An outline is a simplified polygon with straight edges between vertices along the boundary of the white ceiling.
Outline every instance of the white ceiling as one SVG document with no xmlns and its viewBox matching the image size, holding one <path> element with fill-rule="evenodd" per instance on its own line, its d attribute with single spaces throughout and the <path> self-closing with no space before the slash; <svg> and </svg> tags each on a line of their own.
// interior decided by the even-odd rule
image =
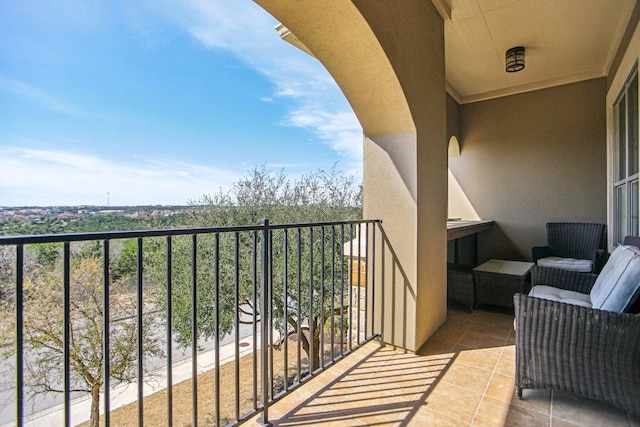
<svg viewBox="0 0 640 427">
<path fill-rule="evenodd" d="M 448 92 L 462 104 L 577 81 L 606 76 L 637 0 L 447 0 L 450 7 L 451 20 L 445 23 L 445 58 Z M 525 46 L 525 70 L 515 73 L 505 73 L 505 50 L 515 46 Z"/>
</svg>

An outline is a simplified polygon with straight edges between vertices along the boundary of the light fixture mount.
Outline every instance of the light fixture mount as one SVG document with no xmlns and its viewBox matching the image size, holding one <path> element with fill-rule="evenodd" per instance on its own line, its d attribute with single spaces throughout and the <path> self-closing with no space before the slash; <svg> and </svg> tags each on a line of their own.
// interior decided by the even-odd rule
<svg viewBox="0 0 640 427">
<path fill-rule="evenodd" d="M 506 52 L 506 72 L 512 73 L 520 71 L 525 68 L 525 48 L 521 46 L 517 46 L 509 49 Z"/>
</svg>

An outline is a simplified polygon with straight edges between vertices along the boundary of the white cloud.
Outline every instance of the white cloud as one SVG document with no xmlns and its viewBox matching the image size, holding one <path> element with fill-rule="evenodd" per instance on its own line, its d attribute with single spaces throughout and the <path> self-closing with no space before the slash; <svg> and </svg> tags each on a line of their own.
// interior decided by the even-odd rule
<svg viewBox="0 0 640 427">
<path fill-rule="evenodd" d="M 8 147 L 0 147 L 0 200 L 0 206 L 15 206 L 25 204 L 25 200 L 29 200 L 29 204 L 42 206 L 55 205 L 106 204 L 108 192 L 111 205 L 176 204 L 185 204 L 192 200 L 198 200 L 205 194 L 215 193 L 221 188 L 226 191 L 242 174 L 238 172 L 158 159 L 149 159 L 126 163 L 116 163 L 93 156 L 80 153 L 46 150 L 36 150 Z M 217 183 L 220 187 L 211 189 L 211 182 Z"/>
<path fill-rule="evenodd" d="M 290 113 L 285 122 L 289 126 L 301 127 L 313 132 L 334 150 L 343 155 L 349 161 L 356 162 L 361 162 L 362 156 L 362 130 L 358 122 L 356 121 L 352 112 L 330 112 L 318 109 L 308 108 L 301 108 Z"/>
<path fill-rule="evenodd" d="M 277 21 L 258 6 L 250 1 L 206 0 L 184 0 L 182 7 L 176 7 L 175 3 L 167 0 L 163 3 L 154 2 L 151 7 L 162 13 L 167 18 L 172 20 L 208 48 L 227 50 L 267 77 L 275 86 L 274 97 L 285 97 L 294 99 L 295 108 L 283 120 L 282 125 L 300 127 L 312 133 L 338 153 L 339 157 L 358 169 L 362 169 L 362 130 L 354 114 L 337 85 L 319 61 L 281 40 L 275 28 Z M 182 11 L 176 15 L 176 9 Z"/>
<path fill-rule="evenodd" d="M 76 116 L 83 113 L 72 106 L 65 102 L 48 93 L 30 85 L 0 76 L 0 91 L 4 91 L 32 101 L 52 111 L 62 114 Z"/>
</svg>

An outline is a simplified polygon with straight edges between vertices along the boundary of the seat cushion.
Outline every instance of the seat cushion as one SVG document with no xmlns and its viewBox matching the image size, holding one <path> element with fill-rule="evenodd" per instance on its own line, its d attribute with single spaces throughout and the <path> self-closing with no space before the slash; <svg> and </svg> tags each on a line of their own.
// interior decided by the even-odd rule
<svg viewBox="0 0 640 427">
<path fill-rule="evenodd" d="M 623 312 L 629 309 L 637 297 L 640 290 L 640 248 L 633 246 L 627 246 L 621 245 L 616 248 L 603 268 L 594 285 L 590 293 L 590 297 L 593 308 L 618 312 Z"/>
<path fill-rule="evenodd" d="M 580 272 L 591 272 L 593 269 L 593 262 L 590 260 L 576 259 L 572 258 L 552 257 L 545 257 L 547 258 L 542 258 L 537 261 L 537 265 L 542 267 L 555 268 L 565 270 Z"/>
<path fill-rule="evenodd" d="M 592 307 L 592 306 L 589 294 L 585 294 L 573 291 L 566 290 L 544 285 L 535 285 L 530 291 L 528 295 L 533 297 L 565 303 L 587 307 Z"/>
</svg>

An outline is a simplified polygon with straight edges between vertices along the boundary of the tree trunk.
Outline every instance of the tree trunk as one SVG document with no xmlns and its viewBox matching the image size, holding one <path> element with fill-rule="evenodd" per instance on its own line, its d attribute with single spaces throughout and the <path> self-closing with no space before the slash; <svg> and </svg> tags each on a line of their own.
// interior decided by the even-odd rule
<svg viewBox="0 0 640 427">
<path fill-rule="evenodd" d="M 316 326 L 314 329 L 314 334 L 310 337 L 313 347 L 313 359 L 311 356 L 311 348 L 309 340 L 308 335 L 302 334 L 301 338 L 302 342 L 302 347 L 306 354 L 309 360 L 309 374 L 310 374 L 320 367 L 320 361 L 319 334 L 322 331 Z"/>
<path fill-rule="evenodd" d="M 91 396 L 91 408 L 90 427 L 99 427 L 99 423 L 100 417 L 99 413 L 100 393 L 100 385 L 92 385 Z"/>
<path fill-rule="evenodd" d="M 320 368 L 320 360 L 321 354 L 323 349 L 320 348 L 320 335 L 322 332 L 322 328 L 317 326 L 314 330 L 313 339 L 314 356 L 312 362 L 312 368 L 311 372 L 315 371 L 316 369 Z"/>
</svg>

